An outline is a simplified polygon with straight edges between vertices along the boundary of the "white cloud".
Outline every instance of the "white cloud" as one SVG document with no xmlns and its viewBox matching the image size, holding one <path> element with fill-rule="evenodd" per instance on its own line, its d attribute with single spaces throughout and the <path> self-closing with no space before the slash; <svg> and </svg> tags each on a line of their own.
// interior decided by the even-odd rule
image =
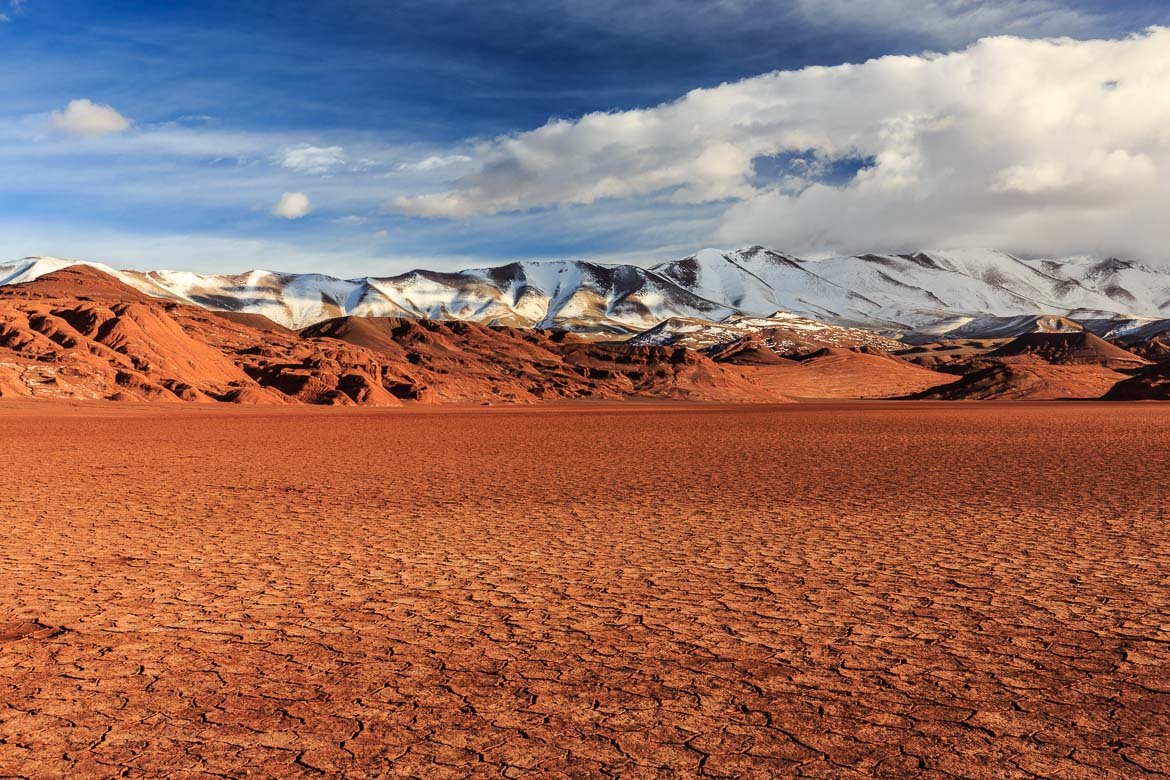
<svg viewBox="0 0 1170 780">
<path fill-rule="evenodd" d="M 95 137 L 124 132 L 132 126 L 132 121 L 110 106 L 95 103 L 87 99 L 77 99 L 69 102 L 63 111 L 56 111 L 52 113 L 53 126 L 78 136 L 87 137 Z"/>
<path fill-rule="evenodd" d="M 1170 29 L 1154 28 L 1140 35 L 1114 41 L 1032 40 L 1010 37 L 988 38 L 951 55 L 889 56 L 859 64 L 778 72 L 691 93 L 675 102 L 644 110 L 591 114 L 574 121 L 557 120 L 530 132 L 498 138 L 474 147 L 475 167 L 450 190 L 396 199 L 391 207 L 413 215 L 459 218 L 516 210 L 651 196 L 689 204 L 728 202 L 714 239 L 728 245 L 755 242 L 806 252 L 956 245 L 991 245 L 1022 252 L 1093 251 L 1170 255 L 1164 246 L 1163 214 L 1170 209 L 1170 39 Z M 783 183 L 762 184 L 754 172 L 753 159 L 793 153 L 812 154 L 820 161 L 871 160 L 847 183 L 832 185 L 815 180 L 818 165 L 794 169 Z"/>
<path fill-rule="evenodd" d="M 276 216 L 292 220 L 303 218 L 312 210 L 310 200 L 306 194 L 299 192 L 284 192 L 273 207 L 271 213 Z"/>
<path fill-rule="evenodd" d="M 286 168 L 310 174 L 323 174 L 344 165 L 346 161 L 344 149 L 340 146 L 320 147 L 309 145 L 302 145 L 286 149 L 279 158 L 279 164 Z"/>
<path fill-rule="evenodd" d="M 433 155 L 417 162 L 398 164 L 394 169 L 402 171 L 420 171 L 424 172 L 437 170 L 459 164 L 473 162 L 473 158 L 460 154 L 452 154 L 450 155 Z"/>
</svg>

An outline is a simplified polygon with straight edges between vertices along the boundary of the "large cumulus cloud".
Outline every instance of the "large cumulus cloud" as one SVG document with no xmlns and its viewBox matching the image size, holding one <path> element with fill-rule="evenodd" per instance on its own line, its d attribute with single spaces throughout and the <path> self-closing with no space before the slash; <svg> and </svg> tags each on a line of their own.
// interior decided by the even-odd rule
<svg viewBox="0 0 1170 780">
<path fill-rule="evenodd" d="M 483 142 L 474 147 L 475 169 L 444 191 L 395 199 L 392 208 L 415 215 L 458 218 L 611 199 L 662 198 L 677 203 L 722 203 L 720 225 L 713 239 L 726 244 L 758 242 L 805 253 L 985 244 L 1027 253 L 1122 252 L 1166 257 L 1164 215 L 1170 207 L 1170 47 L 1170 29 L 1154 28 L 1121 40 L 986 38 L 954 54 L 886 57 L 859 64 L 778 72 L 691 93 L 674 102 L 643 110 L 590 114 L 575 120 L 555 120 L 536 130 Z M 760 178 L 759 159 L 792 156 L 813 161 L 768 179 Z M 817 173 L 836 161 L 866 161 L 851 179 L 827 181 Z"/>
</svg>

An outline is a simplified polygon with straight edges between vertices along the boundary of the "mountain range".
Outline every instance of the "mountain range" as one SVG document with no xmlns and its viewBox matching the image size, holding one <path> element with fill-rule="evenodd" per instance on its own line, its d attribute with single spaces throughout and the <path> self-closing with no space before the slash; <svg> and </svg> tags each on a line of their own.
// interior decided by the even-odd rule
<svg viewBox="0 0 1170 780">
<path fill-rule="evenodd" d="M 94 267 L 74 266 L 45 274 L 33 281 L 0 287 L 0 399 L 10 398 L 256 404 L 400 405 L 404 403 L 516 403 L 554 400 L 642 398 L 733 401 L 785 401 L 784 397 L 761 387 L 736 366 L 722 366 L 702 354 L 682 347 L 644 347 L 588 342 L 571 333 L 479 325 L 475 323 L 379 317 L 339 317 L 294 332 L 256 314 L 214 311 L 145 294 Z"/>
<path fill-rule="evenodd" d="M 289 404 L 524 403 L 541 401 L 643 399 L 773 403 L 825 399 L 1084 399 L 1153 400 L 1170 398 L 1170 320 L 1141 320 L 1095 311 L 1083 321 L 1060 315 L 955 316 L 896 339 L 875 330 L 833 323 L 781 311 L 759 318 L 687 293 L 726 314 L 720 322 L 693 316 L 671 316 L 630 337 L 606 338 L 616 306 L 592 313 L 577 307 L 571 322 L 548 314 L 533 327 L 511 327 L 494 318 L 486 324 L 449 317 L 444 307 L 408 316 L 380 316 L 373 307 L 353 306 L 363 315 L 337 315 L 293 330 L 247 308 L 241 299 L 277 312 L 297 297 L 286 293 L 256 300 L 256 284 L 227 287 L 215 298 L 176 295 L 149 281 L 163 275 L 105 271 L 90 265 L 39 260 L 10 271 L 0 289 L 0 398 Z M 599 296 L 596 275 L 586 285 L 587 266 L 569 266 L 577 281 L 551 297 L 531 283 L 520 296 L 562 313 L 588 290 Z M 657 301 L 642 298 L 648 320 L 668 311 Z M 302 291 L 321 278 L 289 277 Z M 593 333 L 571 333 L 566 324 Z M 1120 331 L 1103 339 L 1097 331 Z M 68 267 L 47 270 L 55 262 Z"/>
<path fill-rule="evenodd" d="M 89 263 L 145 294 L 215 310 L 259 314 L 288 328 L 298 329 L 341 316 L 460 320 L 489 325 L 551 329 L 619 336 L 646 332 L 673 318 L 706 322 L 791 315 L 836 325 L 865 328 L 897 336 L 918 329 L 936 337 L 980 319 L 1055 315 L 1079 321 L 1126 322 L 1136 328 L 1151 320 L 1170 317 L 1170 271 L 1118 258 L 1025 259 L 994 250 L 957 250 L 896 254 L 871 254 L 810 260 L 755 246 L 733 251 L 709 250 L 647 268 L 580 261 L 527 261 L 451 273 L 417 270 L 394 276 L 341 279 L 319 274 L 294 274 L 260 270 L 228 275 L 207 275 L 168 270 L 132 271 Z M 78 262 L 54 258 L 34 257 L 0 266 L 0 285 L 26 282 Z"/>
</svg>

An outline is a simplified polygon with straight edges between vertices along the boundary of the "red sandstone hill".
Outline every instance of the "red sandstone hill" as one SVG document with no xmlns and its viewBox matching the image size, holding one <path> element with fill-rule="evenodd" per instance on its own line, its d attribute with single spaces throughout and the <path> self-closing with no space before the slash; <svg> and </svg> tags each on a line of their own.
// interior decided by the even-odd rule
<svg viewBox="0 0 1170 780">
<path fill-rule="evenodd" d="M 949 376 L 918 366 L 874 348 L 824 348 L 791 359 L 779 356 L 769 348 L 767 341 L 752 335 L 710 351 L 711 357 L 718 362 L 738 366 L 747 371 L 762 385 L 780 394 L 796 398 L 887 398 L 910 394 L 951 381 Z"/>
<path fill-rule="evenodd" d="M 1024 400 L 1097 399 L 1127 377 L 1128 373 L 1148 365 L 1147 360 L 1087 332 L 1038 332 L 1024 334 L 983 354 L 975 354 L 945 365 L 946 371 L 962 375 L 952 382 L 911 395 L 914 399 L 953 400 Z"/>
<path fill-rule="evenodd" d="M 706 351 L 710 357 L 720 363 L 744 366 L 764 366 L 787 365 L 793 362 L 787 353 L 782 355 L 774 346 L 768 334 L 756 333 L 736 339 L 729 343 L 718 345 Z M 810 352 L 820 347 L 819 345 L 806 350 Z"/>
<path fill-rule="evenodd" d="M 1159 336 L 1124 345 L 1125 349 L 1155 363 L 1160 362 L 1170 361 L 1170 336 L 1166 335 Z"/>
<path fill-rule="evenodd" d="M 26 299 L 72 298 L 79 301 L 156 302 L 160 299 L 148 295 L 93 267 L 79 264 L 41 276 L 34 281 L 16 285 L 0 287 L 0 297 L 7 300 Z"/>
<path fill-rule="evenodd" d="M 92 268 L 71 267 L 26 284 L 0 288 L 0 396 L 279 404 L 288 403 L 397 405 L 407 401 L 438 402 L 528 401 L 570 398 L 669 398 L 734 401 L 784 401 L 734 366 L 723 366 L 697 353 L 680 348 L 643 348 L 584 344 L 575 339 L 529 330 L 486 327 L 469 323 L 381 318 L 339 318 L 295 332 L 255 315 L 217 313 L 145 295 Z"/>
<path fill-rule="evenodd" d="M 978 368 L 952 382 L 914 394 L 910 398 L 925 400 L 1025 400 L 1098 399 L 1127 376 L 1101 365 L 1053 365 L 1037 360 L 1015 362 L 985 361 Z"/>
<path fill-rule="evenodd" d="M 1170 400 L 1170 361 L 1148 367 L 1131 377 L 1114 385 L 1104 396 L 1105 400 L 1127 401 L 1150 400 Z"/>
<path fill-rule="evenodd" d="M 1096 365 L 1116 369 L 1134 368 L 1147 365 L 1147 360 L 1086 331 L 1072 332 L 1045 332 L 1027 333 L 988 353 L 986 358 L 1036 357 L 1048 363 L 1058 365 Z"/>
</svg>

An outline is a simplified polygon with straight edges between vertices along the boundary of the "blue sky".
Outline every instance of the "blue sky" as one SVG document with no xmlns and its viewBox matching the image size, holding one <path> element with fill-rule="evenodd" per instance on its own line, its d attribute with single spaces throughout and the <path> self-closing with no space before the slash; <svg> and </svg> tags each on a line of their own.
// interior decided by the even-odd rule
<svg viewBox="0 0 1170 780">
<path fill-rule="evenodd" d="M 1057 61 L 1047 49 L 976 44 L 987 36 L 1122 41 L 1150 26 L 1170 23 L 1165 2 L 907 0 L 563 0 L 372 2 L 71 2 L 64 0 L 0 0 L 0 260 L 50 253 L 128 266 L 220 271 L 265 267 L 349 275 L 397 272 L 417 265 L 450 268 L 532 257 L 590 257 L 652 262 L 708 246 L 756 242 L 809 253 L 981 240 L 1028 252 L 1110 251 L 1097 234 L 1043 246 L 1055 224 L 1040 217 L 1062 207 L 1061 218 L 1085 223 L 1084 212 L 1068 211 L 1069 190 L 1091 173 L 1021 150 L 1019 159 L 972 159 L 971 166 L 999 165 L 996 176 L 951 205 L 951 213 L 890 225 L 889 197 L 865 190 L 879 177 L 886 193 L 902 157 L 963 158 L 979 142 L 950 136 L 946 155 L 934 152 L 943 134 L 923 131 L 913 147 L 867 144 L 863 134 L 880 134 L 910 117 L 967 115 L 1002 98 L 989 88 L 958 106 L 927 97 L 968 63 L 999 63 L 1001 80 L 1038 62 L 1032 93 L 1066 95 L 1066 83 L 1117 60 L 1129 63 L 1115 81 L 1126 86 L 1146 79 L 1164 39 L 1147 37 L 1132 57 L 1108 50 L 1069 50 Z M 1066 157 L 1096 160 L 1103 177 L 1131 181 L 1163 172 L 1165 141 L 1155 135 L 1118 138 L 1100 129 Z M 808 107 L 832 94 L 848 104 L 862 79 L 901 107 L 872 128 L 859 116 L 820 119 L 831 112 Z M 1124 203 L 1105 192 L 1090 206 L 1101 224 Z M 890 55 L 905 55 L 922 73 L 905 80 L 892 71 Z M 913 181 L 944 186 L 938 167 L 915 171 Z M 931 53 L 959 52 L 958 65 L 938 66 Z M 886 64 L 853 71 L 838 66 L 884 57 Z M 1067 116 L 1083 115 L 1086 100 L 1117 100 L 1105 95 L 1080 99 Z M 1035 209 L 1036 225 L 1018 225 L 1020 209 Z M 1022 135 L 1003 138 L 997 148 L 1030 145 Z M 728 116 L 717 116 L 724 94 L 737 98 Z M 774 131 L 762 138 L 752 131 L 766 117 Z M 906 99 L 904 83 L 913 83 L 923 105 Z M 774 114 L 788 111 L 801 119 L 779 124 Z M 1011 219 L 985 202 L 1011 204 Z M 705 129 L 715 119 L 741 130 Z"/>
</svg>

